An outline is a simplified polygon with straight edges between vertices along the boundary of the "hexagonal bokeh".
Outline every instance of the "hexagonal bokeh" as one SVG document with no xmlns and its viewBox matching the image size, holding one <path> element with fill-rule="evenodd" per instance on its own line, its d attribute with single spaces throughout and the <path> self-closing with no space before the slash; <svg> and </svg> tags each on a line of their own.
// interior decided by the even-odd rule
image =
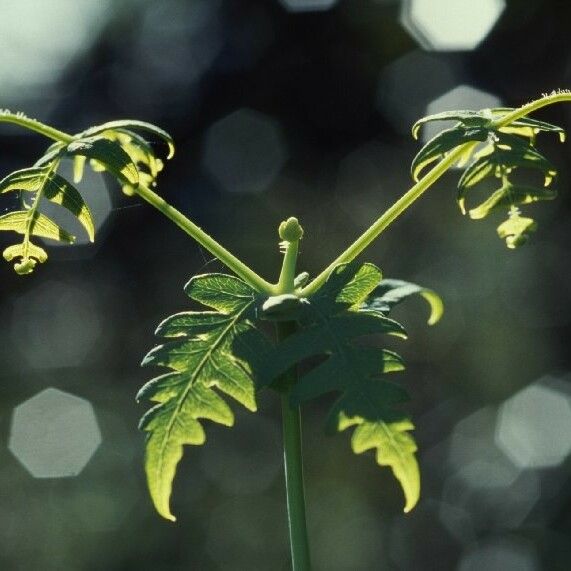
<svg viewBox="0 0 571 571">
<path fill-rule="evenodd" d="M 276 177 L 287 160 L 287 153 L 280 126 L 276 121 L 257 111 L 243 108 L 230 114 L 213 124 L 206 135 L 202 162 L 203 166 L 223 190 L 236 193 L 258 193 L 266 190 Z"/>
<path fill-rule="evenodd" d="M 477 110 L 502 106 L 502 101 L 496 96 L 468 85 L 461 84 L 433 100 L 428 104 L 425 114 L 430 115 L 446 111 L 458 110 L 462 109 Z M 426 142 L 436 135 L 440 131 L 453 125 L 453 121 L 449 122 L 441 122 L 429 123 L 423 126 L 421 134 L 423 142 Z"/>
<path fill-rule="evenodd" d="M 472 0 L 405 0 L 401 9 L 401 22 L 422 47 L 428 50 L 449 51 L 471 50 L 476 48 L 487 36 L 499 18 L 506 6 L 505 0 L 480 0 L 476 3 Z"/>
<path fill-rule="evenodd" d="M 558 466 L 565 460 L 571 451 L 571 442 L 567 436 L 571 431 L 571 396 L 549 383 L 549 378 L 523 389 L 504 402 L 501 406 L 497 423 L 495 439 L 498 446 L 520 468 L 541 468 Z"/>
<path fill-rule="evenodd" d="M 96 451 L 101 442 L 101 433 L 91 404 L 86 400 L 54 388 L 48 388 L 16 407 L 13 414 L 8 448 L 34 478 L 56 478 L 77 476 L 83 469 Z"/>
<path fill-rule="evenodd" d="M 531 544 L 523 541 L 507 540 L 495 540 L 474 547 L 465 554 L 458 568 L 459 571 L 480 571 L 484 569 L 487 571 L 539 571 L 540 567 L 537 555 Z"/>
<path fill-rule="evenodd" d="M 409 137 L 412 124 L 423 116 L 428 104 L 443 93 L 454 88 L 458 83 L 457 77 L 458 73 L 451 64 L 431 54 L 416 50 L 397 59 L 384 68 L 379 78 L 377 89 L 377 103 L 379 110 L 397 131 Z M 422 89 L 419 88 L 419 77 L 422 77 Z"/>
<path fill-rule="evenodd" d="M 309 12 L 326 11 L 332 8 L 337 4 L 339 0 L 278 0 L 281 5 L 289 12 Z"/>
<path fill-rule="evenodd" d="M 72 283 L 47 280 L 14 301 L 10 325 L 10 338 L 23 359 L 32 367 L 38 369 L 50 369 L 85 365 L 95 355 L 102 339 L 100 311 L 95 293 L 88 283 Z"/>
</svg>

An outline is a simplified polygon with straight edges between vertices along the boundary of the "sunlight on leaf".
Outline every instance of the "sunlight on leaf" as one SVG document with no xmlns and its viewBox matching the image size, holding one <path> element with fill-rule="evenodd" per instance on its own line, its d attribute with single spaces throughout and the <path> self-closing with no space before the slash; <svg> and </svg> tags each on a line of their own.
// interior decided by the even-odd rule
<svg viewBox="0 0 571 571">
<path fill-rule="evenodd" d="M 484 145 L 467 145 L 463 155 L 457 165 L 465 169 L 458 183 L 458 204 L 463 214 L 467 212 L 465 203 L 467 191 L 491 179 L 497 179 L 500 187 L 478 205 L 467 210 L 471 219 L 480 219 L 487 217 L 491 212 L 505 208 L 509 214 L 509 219 L 498 227 L 498 234 L 505 239 L 508 247 L 512 249 L 526 242 L 530 233 L 535 230 L 536 224 L 532 219 L 519 217 L 519 210 L 514 214 L 513 208 L 535 202 L 554 199 L 558 193 L 548 187 L 557 174 L 555 167 L 535 147 L 537 135 L 542 132 L 557 133 L 561 142 L 565 141 L 565 132 L 561 127 L 526 117 L 518 119 L 505 126 L 495 126 L 503 117 L 512 112 L 512 108 L 497 108 L 478 111 L 451 111 L 430 116 L 417 121 L 413 127 L 413 137 L 417 137 L 421 127 L 429 122 L 452 120 L 459 121 L 454 127 L 443 131 L 426 144 L 413 160 L 412 173 L 414 180 L 418 181 L 423 170 L 434 161 L 441 160 L 451 151 L 468 142 L 485 142 Z M 519 175 L 521 171 L 539 171 L 543 176 L 543 187 L 534 187 L 510 179 L 515 174 Z"/>
<path fill-rule="evenodd" d="M 173 340 L 155 348 L 145 358 L 142 364 L 168 367 L 174 371 L 151 380 L 139 392 L 137 399 L 145 398 L 157 403 L 141 420 L 141 428 L 148 433 L 145 464 L 149 489 L 157 511 L 164 517 L 174 521 L 170 506 L 173 479 L 185 445 L 201 445 L 206 439 L 201 420 L 206 419 L 227 426 L 233 425 L 234 414 L 219 393 L 230 396 L 249 410 L 256 410 L 254 372 L 256 365 L 271 349 L 270 343 L 253 325 L 259 300 L 256 291 L 237 278 L 222 274 L 213 274 L 193 277 L 184 290 L 193 299 L 217 311 L 189 312 L 179 313 L 168 318 L 159 325 L 157 334 Z M 235 352 L 235 346 L 240 346 L 240 353 Z"/>
<path fill-rule="evenodd" d="M 270 384 L 291 367 L 309 357 L 324 356 L 325 360 L 302 376 L 292 390 L 292 405 L 297 405 L 330 392 L 341 393 L 329 414 L 328 427 L 340 431 L 355 425 L 352 444 L 356 454 L 375 447 L 378 464 L 391 467 L 402 486 L 406 499 L 405 510 L 409 512 L 418 500 L 420 484 L 419 472 L 414 453 L 416 449 L 411 436 L 404 431 L 412 429 L 412 422 L 397 406 L 409 399 L 403 388 L 385 379 L 385 374 L 404 369 L 402 359 L 393 351 L 359 345 L 355 341 L 366 336 L 383 333 L 404 337 L 405 333 L 402 326 L 379 311 L 368 306 L 366 300 L 381 282 L 381 271 L 372 264 L 359 265 L 353 263 L 337 266 L 321 289 L 304 304 L 300 319 L 301 329 L 280 342 L 266 372 L 264 382 Z"/>
</svg>

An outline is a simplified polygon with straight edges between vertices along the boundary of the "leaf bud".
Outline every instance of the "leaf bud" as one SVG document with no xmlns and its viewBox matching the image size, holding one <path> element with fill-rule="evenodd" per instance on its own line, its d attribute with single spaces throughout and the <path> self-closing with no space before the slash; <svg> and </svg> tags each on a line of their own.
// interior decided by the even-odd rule
<svg viewBox="0 0 571 571">
<path fill-rule="evenodd" d="M 285 241 L 292 242 L 300 240 L 303 236 L 303 230 L 296 217 L 291 217 L 281 223 L 278 230 L 280 238 Z"/>
</svg>

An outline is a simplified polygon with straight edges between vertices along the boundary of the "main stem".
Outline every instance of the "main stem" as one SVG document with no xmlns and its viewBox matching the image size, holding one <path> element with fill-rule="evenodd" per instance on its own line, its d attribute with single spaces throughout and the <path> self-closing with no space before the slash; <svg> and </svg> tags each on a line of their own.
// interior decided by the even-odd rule
<svg viewBox="0 0 571 571">
<path fill-rule="evenodd" d="M 284 455 L 284 464 L 290 544 L 293 571 L 311 571 L 309 544 L 306 521 L 303 472 L 301 422 L 300 410 L 298 406 L 292 406 L 290 400 L 291 389 L 298 381 L 298 374 L 295 365 L 283 375 L 280 384 L 284 389 L 281 399 Z M 279 235 L 285 241 L 281 244 L 285 249 L 281 271 L 276 290 L 277 295 L 294 293 L 294 282 L 299 242 L 304 233 L 296 218 L 291 218 L 280 225 Z M 293 321 L 277 322 L 277 334 L 279 342 L 296 332 L 297 323 Z"/>
<path fill-rule="evenodd" d="M 383 232 L 387 227 L 405 211 L 452 166 L 459 160 L 469 147 L 476 144 L 471 142 L 463 145 L 451 152 L 388 209 L 354 242 L 309 284 L 301 290 L 300 296 L 306 297 L 316 292 L 324 283 L 333 269 L 340 264 L 350 262 L 355 258 Z M 545 106 L 564 101 L 571 101 L 571 92 L 561 92 L 550 94 L 516 109 L 493 122 L 493 126 L 498 127 L 505 126 Z"/>
<path fill-rule="evenodd" d="M 283 436 L 284 462 L 290 544 L 293 571 L 310 571 L 311 567 L 309 545 L 306 521 L 302 453 L 301 417 L 299 407 L 290 405 L 290 390 L 288 389 L 281 397 Z M 295 332 L 296 324 L 292 322 L 278 323 L 278 339 L 281 340 Z M 284 375 L 285 384 L 289 387 L 293 386 L 297 381 L 297 372 L 294 368 Z"/>
</svg>

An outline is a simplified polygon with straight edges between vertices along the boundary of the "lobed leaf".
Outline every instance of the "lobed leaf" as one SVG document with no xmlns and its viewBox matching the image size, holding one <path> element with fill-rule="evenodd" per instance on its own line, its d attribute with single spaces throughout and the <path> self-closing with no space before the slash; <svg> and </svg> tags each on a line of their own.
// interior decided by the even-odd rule
<svg viewBox="0 0 571 571">
<path fill-rule="evenodd" d="M 358 455 L 371 449 L 375 450 L 377 463 L 381 466 L 389 466 L 402 486 L 405 494 L 406 502 L 404 510 L 407 514 L 416 504 L 420 496 L 420 473 L 415 454 L 417 446 L 409 431 L 415 427 L 410 420 L 406 419 L 389 422 L 367 422 L 358 416 L 351 418 L 342 415 L 339 419 L 339 427 L 340 431 L 352 426 L 356 426 L 352 436 L 351 443 L 353 451 Z"/>
<path fill-rule="evenodd" d="M 145 398 L 158 403 L 145 414 L 140 425 L 147 434 L 145 464 L 149 489 L 156 508 L 163 517 L 174 520 L 170 507 L 173 480 L 185 445 L 202 445 L 206 439 L 202 421 L 208 420 L 231 427 L 235 416 L 221 395 L 230 396 L 249 410 L 256 410 L 255 391 L 256 371 L 271 350 L 270 342 L 255 327 L 253 323 L 259 303 L 255 290 L 237 278 L 222 274 L 212 274 L 193 277 L 185 287 L 185 292 L 193 299 L 218 311 L 184 312 L 169 317 L 158 326 L 157 333 L 173 340 L 154 348 L 145 358 L 142 364 L 169 367 L 171 371 L 152 380 L 141 389 L 136 399 Z"/>
<path fill-rule="evenodd" d="M 423 118 L 412 127 L 415 139 L 422 125 L 432 121 L 453 120 L 458 122 L 455 126 L 438 134 L 422 148 L 413 161 L 411 171 L 416 182 L 423 170 L 433 162 L 441 159 L 451 150 L 469 142 L 486 142 L 485 146 L 476 152 L 476 145 L 466 145 L 462 156 L 457 165 L 465 169 L 458 183 L 458 203 L 462 213 L 466 215 L 465 198 L 467 190 L 479 184 L 490 176 L 501 180 L 501 186 L 479 205 L 469 210 L 471 219 L 484 218 L 492 211 L 503 207 L 507 208 L 555 198 L 557 192 L 544 189 L 538 189 L 512 182 L 510 178 L 514 171 L 531 169 L 542 172 L 546 188 L 557 174 L 555 168 L 535 147 L 536 135 L 541 132 L 558 133 L 561 142 L 565 140 L 565 131 L 559 126 L 526 117 L 522 117 L 502 126 L 501 119 L 515 110 L 508 108 L 496 108 L 477 111 L 450 111 Z M 498 228 L 499 234 L 506 239 L 508 247 L 513 248 L 525 242 L 535 226 L 532 219 L 515 218 L 511 218 Z"/>
<path fill-rule="evenodd" d="M 76 216 L 86 231 L 89 238 L 93 243 L 95 230 L 90 210 L 78 190 L 62 177 L 54 172 L 51 164 L 41 167 L 34 167 L 13 172 L 0 182 L 0 193 L 16 191 L 39 192 L 48 200 L 65 208 L 71 213 Z"/>
<path fill-rule="evenodd" d="M 443 121 L 457 121 L 465 126 L 474 127 L 483 127 L 488 126 L 492 118 L 491 110 L 476 111 L 472 110 L 459 110 L 455 111 L 450 111 L 442 112 L 425 117 L 415 122 L 412 128 L 412 137 L 417 140 L 420 129 L 426 124 L 430 122 Z"/>
<path fill-rule="evenodd" d="M 353 425 L 357 427 L 353 435 L 353 450 L 358 453 L 370 448 L 376 448 L 378 464 L 390 466 L 403 488 L 406 500 L 405 510 L 409 511 L 418 500 L 420 478 L 410 435 L 402 436 L 398 426 L 412 426 L 409 418 L 395 406 L 408 400 L 406 390 L 386 380 L 386 374 L 404 369 L 402 359 L 392 351 L 359 345 L 357 341 L 365 336 L 384 333 L 404 337 L 406 333 L 401 325 L 374 308 L 366 306 L 365 300 L 381 283 L 381 271 L 372 264 L 358 265 L 354 262 L 336 267 L 322 288 L 304 304 L 300 321 L 302 328 L 279 344 L 271 360 L 264 369 L 262 382 L 267 385 L 273 383 L 287 370 L 310 357 L 321 357 L 325 359 L 303 375 L 291 391 L 292 405 L 297 405 L 327 393 L 336 392 L 339 396 L 330 413 L 328 425 L 339 431 Z M 365 444 L 362 436 L 367 431 L 384 435 L 384 439 L 379 436 Z"/>
</svg>

